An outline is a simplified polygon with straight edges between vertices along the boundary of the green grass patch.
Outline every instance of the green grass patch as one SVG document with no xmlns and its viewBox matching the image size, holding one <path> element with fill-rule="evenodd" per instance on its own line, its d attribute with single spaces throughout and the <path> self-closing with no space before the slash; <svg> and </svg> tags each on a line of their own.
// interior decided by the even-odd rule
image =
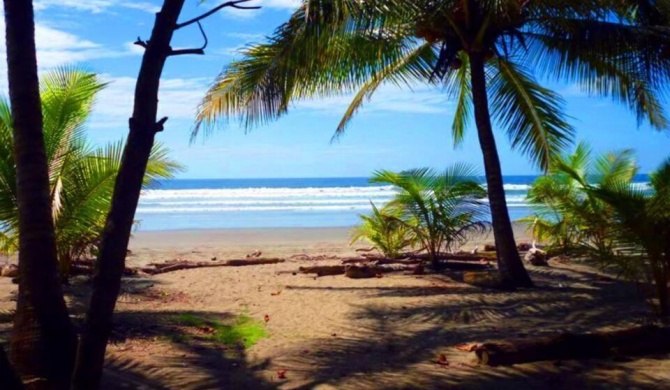
<svg viewBox="0 0 670 390">
<path fill-rule="evenodd" d="M 198 328 L 209 327 L 214 331 L 206 336 L 207 339 L 229 345 L 239 345 L 245 348 L 250 348 L 261 340 L 268 337 L 264 322 L 255 320 L 247 315 L 240 315 L 229 320 L 223 321 L 216 319 L 208 318 L 194 314 L 182 314 L 176 317 L 176 321 L 179 325 Z"/>
</svg>

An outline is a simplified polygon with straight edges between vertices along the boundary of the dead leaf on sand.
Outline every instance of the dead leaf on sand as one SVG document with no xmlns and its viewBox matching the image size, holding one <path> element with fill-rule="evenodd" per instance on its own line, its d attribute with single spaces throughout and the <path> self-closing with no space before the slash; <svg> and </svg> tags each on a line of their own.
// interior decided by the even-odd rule
<svg viewBox="0 0 670 390">
<path fill-rule="evenodd" d="M 447 359 L 445 354 L 439 354 L 436 363 L 439 365 L 443 366 L 447 366 L 449 365 L 449 361 Z"/>
<path fill-rule="evenodd" d="M 270 321 L 270 316 L 266 314 L 264 317 L 264 320 L 266 323 Z"/>
<path fill-rule="evenodd" d="M 469 352 L 473 352 L 478 346 L 477 344 L 458 344 L 460 345 L 456 345 L 455 348 L 461 351 Z"/>
<path fill-rule="evenodd" d="M 280 295 L 282 291 L 280 290 L 276 292 L 272 292 L 271 295 L 272 296 L 276 296 Z"/>
<path fill-rule="evenodd" d="M 286 376 L 287 370 L 279 370 L 278 369 L 277 374 L 278 379 L 286 379 Z"/>
</svg>

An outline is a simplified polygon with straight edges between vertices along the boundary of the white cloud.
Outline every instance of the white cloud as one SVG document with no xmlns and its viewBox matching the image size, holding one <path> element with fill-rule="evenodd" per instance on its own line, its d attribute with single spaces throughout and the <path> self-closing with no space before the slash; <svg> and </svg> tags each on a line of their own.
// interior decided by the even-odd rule
<svg viewBox="0 0 670 390">
<path fill-rule="evenodd" d="M 421 113 L 427 114 L 436 113 L 448 113 L 450 104 L 447 99 L 445 94 L 434 88 L 427 86 L 420 85 L 412 90 L 399 88 L 391 85 L 383 85 L 373 94 L 372 99 L 364 103 L 359 113 L 384 112 Z M 312 110 L 322 112 L 327 112 L 339 115 L 343 114 L 353 99 L 354 94 L 346 95 L 316 100 L 309 100 L 296 103 L 296 108 Z"/>
<path fill-rule="evenodd" d="M 179 78 L 161 79 L 159 94 L 159 116 L 166 116 L 172 119 L 193 120 L 198 104 L 204 95 L 211 80 L 207 78 L 195 78 L 189 79 Z M 98 96 L 94 110 L 95 122 L 93 126 L 99 127 L 118 126 L 123 124 L 132 113 L 133 101 L 136 79 L 132 77 L 113 77 L 109 75 L 103 75 L 102 79 L 109 84 Z"/>
<path fill-rule="evenodd" d="M 297 9 L 303 2 L 303 0 L 255 0 L 244 4 L 246 6 L 258 6 L 263 7 L 260 9 L 272 9 L 287 10 L 291 11 Z M 228 7 L 223 10 L 223 14 L 239 18 L 253 18 L 258 14 L 258 10 L 249 10 L 239 9 Z"/>
<path fill-rule="evenodd" d="M 87 11 L 93 13 L 98 13 L 107 12 L 113 8 L 123 8 L 134 9 L 152 13 L 157 13 L 160 9 L 156 2 L 152 3 L 148 2 L 120 1 L 114 0 L 88 0 L 84 1 L 80 0 L 36 0 L 34 6 L 36 10 L 44 10 L 50 8 L 54 8 L 58 7 L 63 8 L 68 8 L 80 11 Z"/>
</svg>

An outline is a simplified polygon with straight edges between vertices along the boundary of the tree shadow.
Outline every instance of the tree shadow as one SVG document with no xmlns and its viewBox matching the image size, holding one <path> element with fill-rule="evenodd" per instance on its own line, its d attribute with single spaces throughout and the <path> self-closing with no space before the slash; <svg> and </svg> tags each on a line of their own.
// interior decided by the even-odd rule
<svg viewBox="0 0 670 390">
<path fill-rule="evenodd" d="M 196 311 L 143 311 L 121 311 L 115 314 L 115 326 L 110 342 L 111 347 L 106 362 L 102 388 L 107 390 L 128 389 L 270 389 L 275 387 L 260 376 L 261 372 L 267 369 L 269 362 L 265 361 L 250 366 L 247 361 L 247 354 L 243 345 L 228 345 L 212 340 L 207 333 L 195 326 L 185 326 L 180 324 L 178 319 L 185 316 L 201 318 L 205 321 L 227 321 L 236 317 L 229 313 L 202 312 Z"/>
<path fill-rule="evenodd" d="M 308 389 L 327 384 L 336 388 L 416 389 L 437 388 L 486 388 L 505 389 L 526 388 L 559 389 L 592 388 L 662 388 L 662 382 L 658 376 L 644 372 L 652 358 L 635 359 L 628 363 L 608 361 L 540 362 L 509 367 L 480 367 L 472 364 L 473 354 L 453 348 L 459 344 L 478 343 L 491 339 L 520 338 L 569 332 L 587 332 L 602 328 L 637 325 L 649 312 L 644 302 L 636 292 L 635 286 L 629 283 L 594 280 L 592 275 L 541 270 L 534 273 L 537 288 L 521 290 L 513 293 L 452 286 L 439 275 L 436 280 L 445 283 L 434 287 L 380 286 L 346 287 L 341 289 L 369 291 L 367 296 L 394 298 L 380 303 L 370 298 L 357 305 L 348 319 L 348 327 L 339 334 L 320 338 L 276 360 L 273 364 L 301 373 L 303 379 L 296 388 Z M 406 303 L 420 297 L 427 298 L 420 306 Z M 439 354 L 444 354 L 450 365 L 437 364 Z M 315 287 L 291 287 L 303 289 Z"/>
</svg>

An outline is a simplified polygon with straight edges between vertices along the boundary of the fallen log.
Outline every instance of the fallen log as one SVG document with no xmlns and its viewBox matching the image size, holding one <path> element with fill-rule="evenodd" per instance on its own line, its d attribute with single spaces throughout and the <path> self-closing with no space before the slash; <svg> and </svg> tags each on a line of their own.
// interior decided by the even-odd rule
<svg viewBox="0 0 670 390">
<path fill-rule="evenodd" d="M 458 261 L 469 261 L 478 262 L 482 260 L 496 260 L 495 254 L 479 253 L 475 254 L 467 253 L 439 253 L 436 258 L 440 261 L 447 261 L 451 260 Z M 418 259 L 426 261 L 430 260 L 430 256 L 424 253 L 422 254 L 416 254 L 409 257 L 411 259 Z"/>
<path fill-rule="evenodd" d="M 367 258 L 345 258 L 341 260 L 341 264 L 371 264 L 380 265 L 395 264 L 414 265 L 418 264 L 423 261 L 419 259 L 401 258 L 396 259 L 380 257 L 371 257 Z"/>
<path fill-rule="evenodd" d="M 367 273 L 373 276 L 377 274 L 384 273 L 406 271 L 413 271 L 416 266 L 402 265 L 398 264 L 382 265 L 353 265 L 349 264 L 347 265 L 335 265 L 321 266 L 299 267 L 299 272 L 306 274 L 315 274 L 318 276 L 323 276 L 342 275 L 346 274 L 347 269 L 352 269 L 365 268 Z M 351 271 L 353 275 L 354 271 Z"/>
<path fill-rule="evenodd" d="M 265 259 L 239 259 L 215 262 L 169 261 L 165 263 L 153 263 L 153 267 L 141 267 L 136 270 L 152 275 L 154 275 L 186 269 L 203 268 L 220 267 L 230 266 L 234 267 L 241 266 L 260 265 L 273 264 L 285 262 L 285 259 L 275 258 L 267 258 Z"/>
<path fill-rule="evenodd" d="M 543 337 L 528 339 L 514 339 L 506 341 L 489 342 L 477 347 L 474 351 L 480 364 L 490 366 L 511 365 L 539 361 L 554 360 L 597 359 L 615 356 L 629 356 L 653 354 L 670 352 L 670 328 L 663 328 L 652 326 L 646 326 L 614 331 L 585 334 L 576 334 L 566 333 L 555 336 Z"/>
</svg>

